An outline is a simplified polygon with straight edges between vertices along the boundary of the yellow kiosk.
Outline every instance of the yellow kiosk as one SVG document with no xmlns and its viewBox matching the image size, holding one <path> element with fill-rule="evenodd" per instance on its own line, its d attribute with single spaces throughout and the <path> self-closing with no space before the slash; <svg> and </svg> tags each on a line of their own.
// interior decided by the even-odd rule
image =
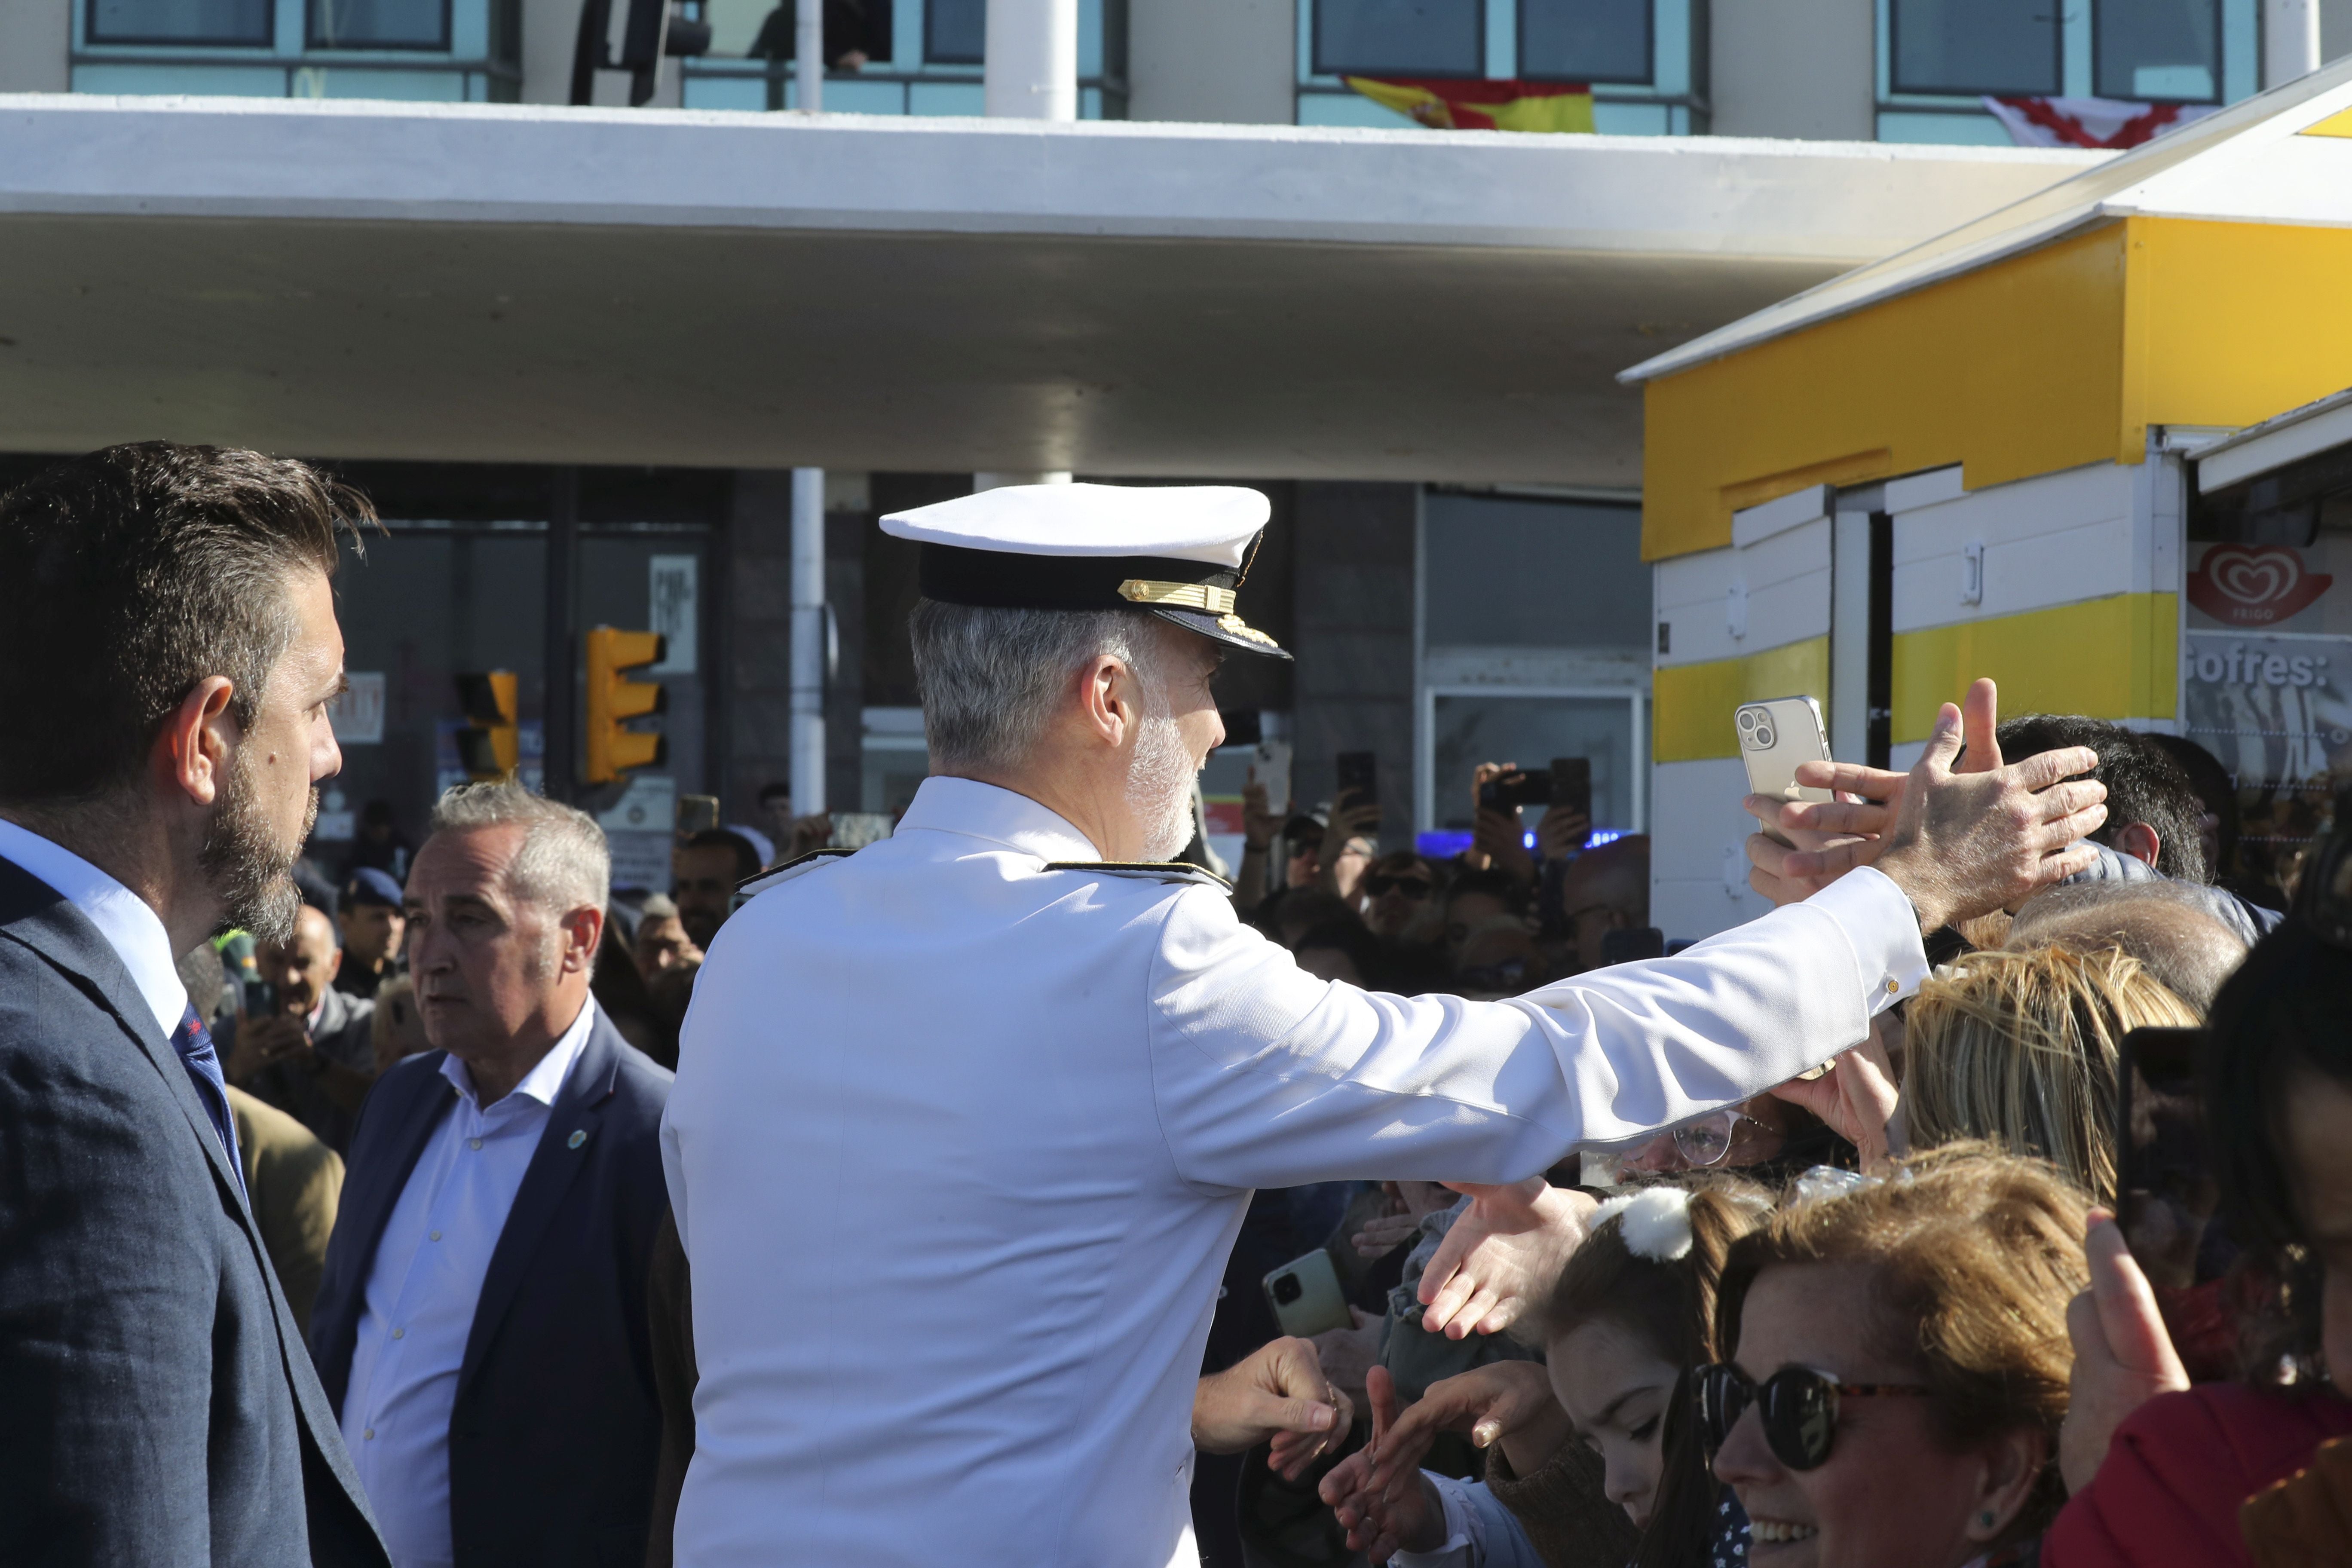
<svg viewBox="0 0 2352 1568">
<path fill-rule="evenodd" d="M 2258 475 L 2200 489 L 2199 454 L 2352 384 L 2352 59 L 2208 118 L 1914 249 L 1862 268 L 1623 373 L 1645 392 L 1643 552 L 1654 565 L 1653 919 L 1671 939 L 1700 936 L 1763 912 L 1745 882 L 1743 780 L 1732 716 L 1739 701 L 1805 693 L 1822 702 L 1836 756 L 1903 767 L 1915 761 L 1938 707 L 1980 674 L 2000 682 L 2004 712 L 2074 711 L 2194 735 L 2237 773 L 2253 841 L 2290 837 L 2280 799 L 2323 795 L 2329 756 L 2351 766 L 2352 639 L 2352 470 L 2289 499 Z"/>
</svg>

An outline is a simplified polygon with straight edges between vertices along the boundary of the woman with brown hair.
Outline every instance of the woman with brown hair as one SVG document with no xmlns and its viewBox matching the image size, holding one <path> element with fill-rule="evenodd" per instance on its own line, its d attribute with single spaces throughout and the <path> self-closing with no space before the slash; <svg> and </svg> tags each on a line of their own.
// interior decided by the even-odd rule
<svg viewBox="0 0 2352 1568">
<path fill-rule="evenodd" d="M 2085 953 L 2054 946 L 2025 952 L 1972 952 L 1927 980 L 1909 1005 L 1901 1101 L 1911 1147 L 1928 1149 L 1960 1141 L 1982 1140 L 2016 1154 L 2049 1160 L 2076 1186 L 2101 1202 L 2114 1202 L 2117 1169 L 2113 1122 L 2119 1047 L 2124 1035 L 2139 1026 L 2196 1026 L 2202 1019 L 2134 959 L 2113 948 Z"/>
<path fill-rule="evenodd" d="M 1622 1567 L 1628 1560 L 1665 1567 L 1712 1562 L 1717 1547 L 1734 1562 L 1745 1526 L 1710 1476 L 1688 1420 L 1687 1370 L 1712 1356 L 1717 1279 L 1734 1242 L 1768 1212 L 1763 1188 L 1720 1176 L 1694 1185 L 1659 1184 L 1627 1191 L 1605 1203 L 1544 1303 L 1514 1331 L 1543 1345 L 1547 1363 L 1497 1363 L 1435 1384 L 1399 1419 L 1389 1421 L 1374 1389 L 1375 1440 L 1328 1477 L 1321 1493 L 1375 1563 L 1401 1552 L 1412 1563 L 1444 1562 L 1449 1568 Z M 1486 1481 L 1472 1485 L 1419 1471 L 1419 1461 L 1440 1431 L 1462 1431 L 1487 1453 Z"/>
<path fill-rule="evenodd" d="M 2071 1352 L 2063 1313 L 2087 1278 L 2081 1247 L 2086 1200 L 2045 1163 L 1963 1145 L 1918 1158 L 1897 1178 L 1787 1207 L 1730 1247 L 1718 1289 L 1717 1336 L 1731 1358 L 1697 1374 L 1698 1426 L 1750 1521 L 1749 1562 L 1759 1568 L 1948 1568 L 2032 1561 L 2033 1546 L 2063 1499 L 2054 1457 L 2068 1399 Z"/>
</svg>

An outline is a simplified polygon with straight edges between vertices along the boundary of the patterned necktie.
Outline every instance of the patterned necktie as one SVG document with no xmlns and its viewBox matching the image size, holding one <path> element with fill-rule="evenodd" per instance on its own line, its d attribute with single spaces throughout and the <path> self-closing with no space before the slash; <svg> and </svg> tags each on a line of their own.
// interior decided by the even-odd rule
<svg viewBox="0 0 2352 1568">
<path fill-rule="evenodd" d="M 234 1123 L 226 1094 L 226 1085 L 212 1037 L 191 1005 L 171 1040 L 212 1121 L 242 1192 L 244 1184 Z"/>
</svg>

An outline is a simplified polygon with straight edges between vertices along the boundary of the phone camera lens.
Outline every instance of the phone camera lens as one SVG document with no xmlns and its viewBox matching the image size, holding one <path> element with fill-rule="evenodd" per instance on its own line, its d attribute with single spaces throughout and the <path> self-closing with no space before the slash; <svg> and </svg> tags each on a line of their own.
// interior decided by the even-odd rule
<svg viewBox="0 0 2352 1568">
<path fill-rule="evenodd" d="M 1757 742 L 1760 747 L 1769 748 L 1774 744 L 1774 732 L 1768 725 L 1759 725 L 1755 731 Z"/>
<path fill-rule="evenodd" d="M 1753 731 L 1758 723 L 1758 715 L 1753 710 L 1742 709 L 1738 712 L 1737 722 L 1741 731 Z"/>
<path fill-rule="evenodd" d="M 1286 1306 L 1298 1300 L 1303 1294 L 1303 1286 L 1295 1274 L 1286 1273 L 1277 1277 L 1273 1282 L 1272 1292 L 1277 1304 Z"/>
</svg>

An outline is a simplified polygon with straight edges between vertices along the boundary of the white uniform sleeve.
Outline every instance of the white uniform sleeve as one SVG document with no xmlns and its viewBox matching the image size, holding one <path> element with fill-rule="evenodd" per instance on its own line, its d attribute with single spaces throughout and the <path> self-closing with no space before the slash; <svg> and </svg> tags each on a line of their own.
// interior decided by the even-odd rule
<svg viewBox="0 0 2352 1568">
<path fill-rule="evenodd" d="M 1543 1568 L 1542 1560 L 1517 1519 L 1483 1482 L 1467 1482 L 1425 1471 L 1422 1477 L 1436 1489 L 1443 1506 L 1445 1542 L 1431 1552 L 1399 1552 L 1389 1559 L 1390 1568 Z"/>
<path fill-rule="evenodd" d="M 1928 970 L 1911 904 L 1891 879 L 1867 868 L 1846 876 L 1802 904 L 1785 907 L 1668 958 L 1612 966 L 1496 1003 L 1374 994 L 1304 973 L 1287 952 L 1238 921 L 1228 900 L 1205 889 L 1170 900 L 1148 1000 L 1155 1098 L 1163 1132 L 1183 1178 L 1205 1188 L 1278 1187 L 1348 1177 L 1503 1182 L 1538 1173 L 1580 1144 L 1620 1142 L 1753 1097 L 1861 1042 L 1875 1012 L 1914 990 Z"/>
</svg>

